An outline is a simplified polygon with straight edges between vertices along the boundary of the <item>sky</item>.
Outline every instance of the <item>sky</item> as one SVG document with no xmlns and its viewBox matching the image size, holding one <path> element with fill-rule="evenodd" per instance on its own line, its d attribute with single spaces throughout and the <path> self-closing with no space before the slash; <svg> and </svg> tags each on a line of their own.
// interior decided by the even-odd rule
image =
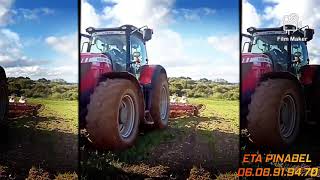
<svg viewBox="0 0 320 180">
<path fill-rule="evenodd" d="M 31 0 L 27 1 L 21 0 L 0 0 L 0 65 L 4 67 L 8 77 L 15 77 L 21 76 L 33 79 L 45 78 L 50 79 L 63 79 L 69 82 L 78 82 L 78 1 L 72 0 L 64 1 L 60 1 L 38 0 Z"/>
<path fill-rule="evenodd" d="M 320 4 L 318 0 L 305 0 L 300 3 L 296 2 L 294 4 L 292 0 L 262 0 L 264 1 L 256 0 L 242 0 L 242 30 L 244 34 L 247 28 L 252 26 L 257 27 L 277 27 L 282 26 L 282 21 L 284 16 L 294 13 L 298 15 L 302 26 L 309 25 L 309 27 L 315 29 L 314 39 L 308 42 L 308 47 L 310 62 L 312 64 L 320 64 L 320 35 Z"/>
<path fill-rule="evenodd" d="M 239 7 L 238 0 L 223 1 L 201 0 L 141 0 L 137 1 L 127 0 L 81 0 L 81 32 L 85 34 L 85 29 L 90 26 L 95 27 L 117 27 L 127 23 L 139 27 L 146 25 L 154 30 L 153 39 L 147 42 L 147 48 L 149 64 L 159 64 L 165 67 L 169 77 L 178 77 L 183 76 L 195 79 L 205 78 L 214 80 L 215 79 L 222 78 L 231 82 L 239 82 Z"/>
</svg>

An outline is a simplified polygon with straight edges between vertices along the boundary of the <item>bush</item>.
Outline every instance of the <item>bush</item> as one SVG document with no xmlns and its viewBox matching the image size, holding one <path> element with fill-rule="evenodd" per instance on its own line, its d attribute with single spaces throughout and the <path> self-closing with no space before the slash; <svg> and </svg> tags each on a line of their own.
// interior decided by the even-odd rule
<svg viewBox="0 0 320 180">
<path fill-rule="evenodd" d="M 14 78 L 10 77 L 9 79 L 8 77 L 8 84 L 9 94 L 15 94 L 18 96 L 25 96 L 28 98 L 49 98 L 58 99 L 73 100 L 77 100 L 78 98 L 78 88 L 76 84 L 70 84 L 62 80 L 59 80 L 59 82 L 53 82 L 49 80 L 43 78 L 36 81 L 30 79 L 30 78 L 26 77 L 22 77 Z"/>
<path fill-rule="evenodd" d="M 178 78 L 177 77 L 173 78 L 169 78 L 169 90 L 171 95 L 175 94 L 179 96 L 196 97 L 196 98 L 201 97 L 210 97 L 218 99 L 239 100 L 239 85 L 237 84 L 232 84 L 222 79 L 220 79 L 216 81 L 209 80 L 205 78 L 203 78 L 199 80 L 193 80 L 190 78 L 186 77 L 182 77 Z"/>
</svg>

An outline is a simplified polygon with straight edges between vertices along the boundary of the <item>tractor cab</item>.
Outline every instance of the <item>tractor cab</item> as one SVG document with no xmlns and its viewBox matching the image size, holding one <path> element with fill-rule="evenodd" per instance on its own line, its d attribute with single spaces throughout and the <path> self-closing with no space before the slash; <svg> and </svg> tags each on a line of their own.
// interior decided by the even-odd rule
<svg viewBox="0 0 320 180">
<path fill-rule="evenodd" d="M 302 28 L 298 29 L 294 27 L 289 29 L 297 29 L 294 31 L 284 31 L 284 27 L 272 28 L 257 28 L 251 27 L 247 29 L 248 34 L 243 34 L 243 40 L 247 39 L 247 41 L 243 41 L 243 45 L 242 50 L 243 55 L 242 58 L 248 60 L 249 56 L 254 62 L 263 61 L 270 61 L 273 71 L 276 72 L 288 71 L 294 74 L 299 74 L 302 67 L 309 64 L 309 60 L 307 48 L 307 41 L 310 41 L 313 37 L 314 30 L 308 28 L 303 30 Z M 265 58 L 254 58 L 256 57 L 267 57 Z"/>
<path fill-rule="evenodd" d="M 81 60 L 86 59 L 85 63 L 86 62 L 91 62 L 90 58 L 88 58 L 88 54 L 90 54 L 90 57 L 103 55 L 105 56 L 104 60 L 108 60 L 111 62 L 112 72 L 121 72 L 126 71 L 131 73 L 135 75 L 139 75 L 140 67 L 147 64 L 148 62 L 146 47 L 146 42 L 152 38 L 153 31 L 145 26 L 141 28 L 137 28 L 131 25 L 124 25 L 116 28 L 96 28 L 90 27 L 86 29 L 88 34 L 82 34 L 81 41 L 82 39 L 81 54 Z M 96 60 L 96 58 L 91 58 L 92 60 Z"/>
<path fill-rule="evenodd" d="M 301 123 L 316 124 L 320 105 L 319 103 L 320 81 L 320 65 L 309 65 L 309 59 L 307 47 L 307 42 L 313 39 L 314 30 L 308 27 L 298 28 L 287 24 L 285 27 L 267 28 L 257 28 L 251 27 L 247 29 L 249 34 L 242 35 L 242 42 L 241 83 L 241 117 L 243 120 L 241 125 L 242 129 L 247 128 L 250 135 L 250 139 L 257 145 L 261 145 L 271 147 L 287 147 L 295 141 L 298 136 Z"/>
</svg>

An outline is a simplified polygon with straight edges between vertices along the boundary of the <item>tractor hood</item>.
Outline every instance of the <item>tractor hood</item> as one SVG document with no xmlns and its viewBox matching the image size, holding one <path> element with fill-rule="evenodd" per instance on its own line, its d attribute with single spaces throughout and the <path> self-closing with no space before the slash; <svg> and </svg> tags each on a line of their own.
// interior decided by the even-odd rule
<svg viewBox="0 0 320 180">
<path fill-rule="evenodd" d="M 102 53 L 82 53 L 80 54 L 81 64 L 83 63 L 94 62 L 103 62 L 110 63 L 111 65 L 111 60 L 106 55 Z"/>
<path fill-rule="evenodd" d="M 245 63 L 272 63 L 272 62 L 269 57 L 265 54 L 261 53 L 242 53 L 241 57 L 242 59 L 242 64 Z"/>
<path fill-rule="evenodd" d="M 256 86 L 259 81 L 262 74 L 273 71 L 272 70 L 272 66 L 273 67 L 271 59 L 266 55 L 261 53 L 243 53 L 242 55 L 241 70 L 241 82 L 242 80 L 241 90 L 243 95 L 242 97 L 242 101 L 247 101 L 253 92 Z"/>
<path fill-rule="evenodd" d="M 110 58 L 104 54 L 100 53 L 81 53 L 80 56 L 81 60 L 81 64 L 80 69 L 81 79 L 80 90 L 82 91 L 86 91 L 90 90 L 94 88 L 101 74 L 107 73 L 112 71 L 112 64 Z"/>
<path fill-rule="evenodd" d="M 241 78 L 243 79 L 247 76 L 252 76 L 252 75 L 256 76 L 258 74 L 247 74 L 252 70 L 261 70 L 265 69 L 268 70 L 272 70 L 269 68 L 272 68 L 272 62 L 270 58 L 266 55 L 261 53 L 242 53 L 241 59 L 242 57 L 241 66 Z"/>
</svg>

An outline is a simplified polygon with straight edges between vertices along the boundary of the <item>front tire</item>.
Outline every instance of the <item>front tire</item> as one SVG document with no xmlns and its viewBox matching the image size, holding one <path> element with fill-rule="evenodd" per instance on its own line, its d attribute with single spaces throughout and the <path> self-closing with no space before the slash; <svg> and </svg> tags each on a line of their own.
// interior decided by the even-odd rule
<svg viewBox="0 0 320 180">
<path fill-rule="evenodd" d="M 155 82 L 155 86 L 153 88 L 152 97 L 151 108 L 150 112 L 153 119 L 155 128 L 157 128 L 161 129 L 166 128 L 168 124 L 169 114 L 169 93 L 168 82 L 167 77 L 165 73 L 161 73 Z"/>
<path fill-rule="evenodd" d="M 257 87 L 255 92 L 252 97 L 251 102 L 249 105 L 249 112 L 247 117 L 248 123 L 248 129 L 251 138 L 256 145 L 263 145 L 271 147 L 284 147 L 293 143 L 299 132 L 301 120 L 303 116 L 303 103 L 299 89 L 299 88 L 293 81 L 285 79 L 270 79 L 263 82 Z"/>
<path fill-rule="evenodd" d="M 90 102 L 87 107 L 88 111 L 86 118 L 87 123 L 86 128 L 89 134 L 89 138 L 98 149 L 122 150 L 131 147 L 135 142 L 138 132 L 140 112 L 141 105 L 139 107 L 139 90 L 132 81 L 124 79 L 109 79 L 109 80 L 102 82 L 96 87 L 94 92 L 90 98 Z"/>
</svg>

